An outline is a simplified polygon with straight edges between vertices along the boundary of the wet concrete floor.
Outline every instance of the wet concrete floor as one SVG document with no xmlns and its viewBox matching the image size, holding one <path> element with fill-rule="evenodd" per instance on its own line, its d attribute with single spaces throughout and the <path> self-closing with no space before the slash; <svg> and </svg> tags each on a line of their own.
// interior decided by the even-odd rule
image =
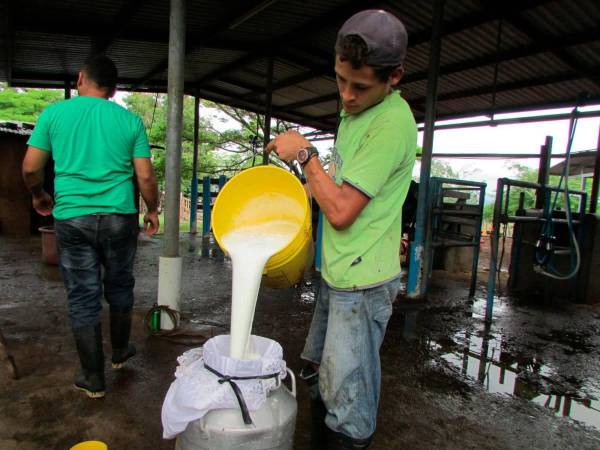
<svg viewBox="0 0 600 450">
<path fill-rule="evenodd" d="M 434 272 L 428 302 L 416 303 L 398 299 L 381 352 L 383 379 L 380 413 L 373 449 L 534 449 L 600 448 L 600 307 L 498 297 L 491 327 L 484 325 L 485 297 L 485 255 L 482 255 L 482 269 L 475 299 L 468 299 L 468 275 Z M 40 237 L 21 240 L 0 239 L 0 326 L 22 377 L 12 381 L 4 364 L 0 364 L 0 450 L 65 449 L 83 440 L 97 439 L 108 443 L 110 449 L 174 449 L 174 441 L 163 440 L 160 416 L 161 403 L 172 379 L 178 354 L 203 342 L 199 335 L 170 340 L 147 336 L 142 318 L 156 300 L 160 240 L 141 238 L 136 266 L 136 301 L 133 337 L 139 352 L 129 367 L 117 373 L 107 366 L 107 397 L 92 401 L 71 387 L 72 379 L 77 369 L 77 358 L 66 318 L 65 292 L 57 269 L 40 263 Z M 181 247 L 185 267 L 182 303 L 184 327 L 195 335 L 228 330 L 231 266 L 214 249 L 203 253 L 200 239 L 183 237 Z M 312 279 L 297 288 L 281 290 L 261 289 L 253 332 L 281 342 L 286 362 L 297 373 L 302 365 L 299 357 L 310 321 L 317 283 Z M 310 420 L 307 388 L 300 383 L 298 397 L 299 411 L 295 449 L 308 449 Z M 107 327 L 104 334 L 105 354 L 110 355 Z"/>
</svg>

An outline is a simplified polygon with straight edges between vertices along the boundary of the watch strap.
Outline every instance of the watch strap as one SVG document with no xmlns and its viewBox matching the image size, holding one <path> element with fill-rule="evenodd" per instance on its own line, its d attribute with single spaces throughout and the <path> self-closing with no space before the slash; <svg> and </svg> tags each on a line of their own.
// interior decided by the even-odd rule
<svg viewBox="0 0 600 450">
<path fill-rule="evenodd" d="M 312 158 L 316 156 L 318 157 L 319 152 L 318 151 L 314 146 L 312 146 L 304 148 L 308 153 L 307 159 L 304 162 L 300 163 L 300 164 L 303 169 L 304 167 Z"/>
</svg>

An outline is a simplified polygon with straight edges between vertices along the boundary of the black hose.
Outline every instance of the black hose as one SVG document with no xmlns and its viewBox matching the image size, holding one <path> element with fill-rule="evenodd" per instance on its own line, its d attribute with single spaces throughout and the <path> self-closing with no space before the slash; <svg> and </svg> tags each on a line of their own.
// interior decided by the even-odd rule
<svg viewBox="0 0 600 450">
<path fill-rule="evenodd" d="M 157 313 L 162 315 L 162 312 L 167 313 L 173 324 L 177 324 L 181 318 L 181 314 L 166 305 L 155 305 L 146 312 L 144 319 L 144 325 L 147 332 L 150 336 L 164 339 L 177 344 L 193 346 L 194 345 L 203 345 L 207 340 L 215 335 L 214 330 L 199 332 L 200 331 L 183 330 L 178 327 L 176 327 L 171 330 L 154 329 L 151 322 L 153 314 Z M 202 323 L 211 327 L 225 329 L 226 327 L 221 323 L 210 321 L 202 321 Z"/>
</svg>

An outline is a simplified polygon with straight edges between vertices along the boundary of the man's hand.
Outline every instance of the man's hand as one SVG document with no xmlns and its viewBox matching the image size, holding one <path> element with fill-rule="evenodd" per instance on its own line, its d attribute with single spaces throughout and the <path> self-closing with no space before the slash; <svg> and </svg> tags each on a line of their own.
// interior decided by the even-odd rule
<svg viewBox="0 0 600 450">
<path fill-rule="evenodd" d="M 159 223 L 158 212 L 147 212 L 144 216 L 144 231 L 147 236 L 151 236 L 157 233 L 159 229 Z"/>
<path fill-rule="evenodd" d="M 298 152 L 302 148 L 310 147 L 312 144 L 302 135 L 296 131 L 292 130 L 280 134 L 268 144 L 266 148 L 267 152 L 274 151 L 281 160 L 286 161 L 290 161 L 295 160 Z"/>
<path fill-rule="evenodd" d="M 48 216 L 52 213 L 53 207 L 53 200 L 51 196 L 46 192 L 42 190 L 38 195 L 34 195 L 32 201 L 33 207 L 37 213 L 43 216 Z"/>
</svg>

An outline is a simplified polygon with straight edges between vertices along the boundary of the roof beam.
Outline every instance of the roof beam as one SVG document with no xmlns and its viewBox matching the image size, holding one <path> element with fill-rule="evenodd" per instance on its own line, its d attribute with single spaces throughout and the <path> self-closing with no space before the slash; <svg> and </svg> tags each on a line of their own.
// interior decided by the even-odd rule
<svg viewBox="0 0 600 450">
<path fill-rule="evenodd" d="M 249 53 L 237 60 L 223 66 L 196 80 L 194 84 L 199 86 L 219 77 L 228 72 L 236 70 L 245 65 L 249 64 L 265 57 L 272 53 L 272 49 L 278 49 L 281 47 L 287 47 L 292 43 L 313 33 L 317 30 L 319 30 L 326 26 L 336 26 L 341 23 L 349 16 L 367 7 L 373 8 L 378 6 L 379 1 L 375 3 L 365 0 L 353 0 L 344 3 L 330 11 L 307 22 L 300 26 L 295 28 L 260 45 L 260 49 Z"/>
<path fill-rule="evenodd" d="M 569 99 L 565 98 L 565 99 L 551 103 L 544 102 L 540 103 L 536 103 L 515 107 L 509 107 L 499 108 L 492 110 L 488 108 L 484 109 L 476 109 L 459 113 L 453 113 L 437 116 L 438 121 L 466 119 L 481 116 L 491 117 L 493 113 L 496 116 L 500 114 L 511 113 L 516 113 L 527 112 L 535 110 L 541 110 L 565 108 L 573 108 L 576 103 L 576 99 Z M 589 99 L 587 104 L 600 106 L 600 97 L 598 96 Z M 581 113 L 582 117 L 586 117 L 588 113 Z"/>
<path fill-rule="evenodd" d="M 332 78 L 334 74 L 333 66 L 330 64 L 326 64 L 315 62 L 314 59 L 306 58 L 283 49 L 283 51 L 277 54 L 281 58 L 293 64 L 300 65 L 310 69 L 308 72 L 304 72 L 273 83 L 272 89 L 273 91 L 281 89 L 321 76 L 325 74 L 331 74 Z M 264 89 L 259 89 L 245 95 L 244 99 L 248 100 L 255 99 L 264 93 Z M 308 52 L 312 53 L 312 49 Z"/>
<path fill-rule="evenodd" d="M 440 68 L 440 75 L 447 75 L 503 62 L 565 48 L 570 46 L 579 45 L 600 40 L 600 27 L 594 29 L 581 32 L 558 38 L 554 37 L 535 42 L 535 43 L 526 47 L 516 48 L 486 55 L 445 65 Z M 427 79 L 427 70 L 405 75 L 402 80 L 403 85 Z"/>
<path fill-rule="evenodd" d="M 129 25 L 135 15 L 147 0 L 127 0 L 115 17 L 114 23 L 109 34 L 102 36 L 96 41 L 95 41 L 91 52 L 94 54 L 104 53 L 113 44 L 115 40 Z"/>
<path fill-rule="evenodd" d="M 85 22 L 79 21 L 75 23 L 66 20 L 56 19 L 48 21 L 41 18 L 27 16 L 27 22 L 22 19 L 16 18 L 15 28 L 17 31 L 50 34 L 52 35 L 92 37 L 100 42 L 105 37 L 102 33 L 113 24 L 100 24 L 97 22 Z M 134 28 L 128 26 L 121 31 L 118 35 L 114 37 L 113 42 L 117 39 L 140 42 L 168 44 L 168 31 L 154 30 L 150 31 L 146 28 L 143 29 L 138 27 Z M 244 52 L 251 51 L 256 45 L 219 38 L 217 39 L 211 39 L 209 48 L 237 51 Z M 189 38 L 193 41 L 200 38 L 193 35 Z"/>
<path fill-rule="evenodd" d="M 208 88 L 199 88 L 197 92 L 203 98 L 217 102 L 223 103 L 249 111 L 255 112 L 260 114 L 264 114 L 264 108 L 257 104 L 239 99 L 237 93 L 220 88 L 206 87 Z M 328 123 L 325 121 L 321 121 L 314 117 L 303 113 L 290 111 L 284 111 L 279 107 L 273 106 L 272 111 L 273 116 L 289 121 L 306 125 L 319 129 L 331 129 L 335 127 L 335 124 Z"/>
<path fill-rule="evenodd" d="M 493 2 L 492 7 L 486 6 L 478 12 L 472 13 L 451 21 L 445 21 L 442 26 L 442 36 L 460 32 L 503 17 L 511 17 L 529 9 L 535 8 L 554 1 L 555 0 L 523 0 L 519 1 Z M 418 32 L 414 33 L 409 36 L 409 46 L 413 47 L 430 41 L 432 32 L 431 27 Z"/>
<path fill-rule="evenodd" d="M 234 28 L 240 25 L 243 21 L 248 20 L 250 14 L 257 14 L 257 10 L 261 11 L 275 2 L 277 0 L 255 0 L 251 2 L 243 2 L 242 7 L 235 9 L 232 13 L 216 24 L 208 29 L 199 37 L 186 43 L 186 55 L 188 55 L 196 49 L 205 45 L 213 39 L 218 34 L 228 28 Z M 168 58 L 165 58 L 139 79 L 139 84 L 143 84 L 157 75 L 163 72 L 168 66 Z"/>
<path fill-rule="evenodd" d="M 438 101 L 444 101 L 490 94 L 536 87 L 541 87 L 548 84 L 552 84 L 576 80 L 585 77 L 579 72 L 572 71 L 560 74 L 554 74 L 549 76 L 532 78 L 495 85 L 488 85 L 476 88 L 443 93 L 438 96 Z M 413 99 L 407 99 L 408 103 L 419 105 L 424 103 L 427 98 L 424 97 Z"/>
<path fill-rule="evenodd" d="M 563 62 L 576 71 L 580 72 L 600 87 L 600 73 L 598 70 L 591 67 L 586 63 L 578 59 L 573 55 L 564 47 L 560 47 L 551 50 L 553 54 Z M 512 25 L 528 36 L 536 42 L 543 42 L 546 40 L 555 39 L 555 36 L 542 31 L 529 20 L 523 17 L 512 17 L 506 20 Z"/>
<path fill-rule="evenodd" d="M 467 15 L 461 18 L 445 22 L 441 32 L 443 36 L 463 31 L 483 24 L 497 18 L 499 12 L 488 8 L 478 12 Z M 283 80 L 273 85 L 273 90 L 281 89 L 319 76 L 328 75 L 334 76 L 333 68 L 330 65 L 317 68 L 312 68 L 305 72 Z M 501 15 L 511 16 L 531 8 L 539 6 L 551 0 L 532 0 L 516 3 L 509 7 L 502 9 Z M 429 41 L 431 36 L 431 30 L 427 29 L 419 32 L 413 33 L 409 36 L 409 48 L 422 44 Z M 482 65 L 490 64 L 496 62 L 497 55 L 491 55 L 467 63 L 471 64 Z M 411 77 L 410 75 L 404 76 L 404 82 L 408 82 L 423 80 L 427 79 L 427 71 L 423 71 L 411 76 L 416 78 L 409 81 L 405 80 Z M 461 69 L 458 62 L 455 69 L 452 64 L 446 67 L 451 71 L 459 71 L 468 69 Z M 261 92 L 253 92 L 246 97 L 251 98 L 261 95 Z M 515 56 L 506 55 L 507 59 L 513 59 Z M 586 42 L 594 39 L 594 37 L 589 37 Z M 441 67 L 441 73 L 444 74 L 444 67 Z"/>
<path fill-rule="evenodd" d="M 596 29 L 574 34 L 561 38 L 546 39 L 524 48 L 518 48 L 505 51 L 498 54 L 492 54 L 442 66 L 440 69 L 440 75 L 447 75 L 481 67 L 499 62 L 506 61 L 528 56 L 574 45 L 600 40 L 600 28 Z M 334 97 L 338 97 L 336 93 L 285 105 L 281 107 L 293 109 L 320 103 L 331 100 Z M 407 75 L 402 80 L 403 85 L 427 79 L 427 71 L 422 71 Z M 283 80 L 279 83 L 274 84 L 274 89 L 290 85 L 290 81 L 295 83 L 303 81 L 305 73 Z M 257 93 L 252 93 L 248 95 L 254 95 Z"/>
<path fill-rule="evenodd" d="M 279 106 L 279 108 L 284 109 L 296 109 L 321 103 L 337 100 L 340 97 L 337 91 L 334 93 L 325 95 L 305 100 L 287 104 Z"/>
<path fill-rule="evenodd" d="M 525 112 L 565 108 L 573 108 L 576 103 L 576 99 L 564 99 L 550 103 L 545 102 L 513 107 L 504 107 L 492 109 L 488 108 L 482 109 L 475 109 L 460 113 L 438 114 L 436 118 L 436 122 L 451 120 L 467 120 L 483 116 L 490 117 L 493 115 L 522 113 Z M 600 106 L 600 95 L 586 99 L 585 106 L 594 105 Z M 315 117 L 316 120 L 327 120 L 338 117 L 338 113 L 330 113 Z M 486 124 L 490 126 L 500 123 L 510 123 L 510 119 L 496 119 L 494 120 L 485 120 Z M 591 112 L 579 112 L 579 117 L 595 117 L 599 114 L 596 110 Z M 560 113 L 555 115 L 542 115 L 534 117 L 547 118 L 550 120 L 558 120 L 563 117 Z M 419 128 L 422 128 L 423 114 L 415 115 Z M 445 124 L 439 124 L 435 129 L 454 128 L 453 126 Z M 517 118 L 514 123 L 526 122 L 528 118 Z M 462 127 L 470 127 L 470 122 L 464 122 Z M 479 121 L 475 123 L 483 124 L 484 121 Z"/>
</svg>

